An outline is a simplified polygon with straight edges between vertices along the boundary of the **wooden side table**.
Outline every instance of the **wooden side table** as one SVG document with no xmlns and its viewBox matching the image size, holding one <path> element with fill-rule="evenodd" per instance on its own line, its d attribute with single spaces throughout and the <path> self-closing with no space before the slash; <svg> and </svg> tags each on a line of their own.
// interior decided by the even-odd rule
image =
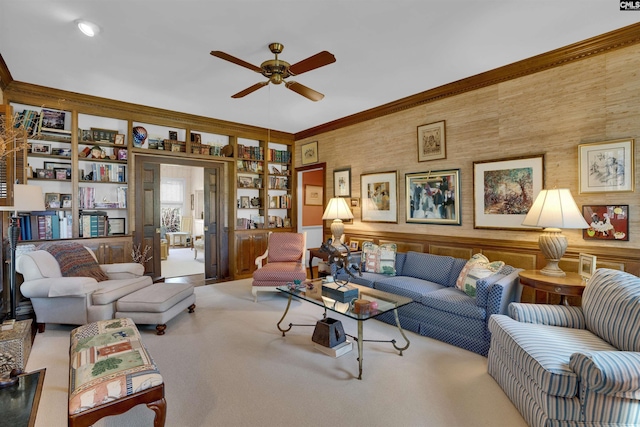
<svg viewBox="0 0 640 427">
<path fill-rule="evenodd" d="M 541 274 L 539 270 L 525 270 L 519 272 L 519 279 L 521 284 L 536 289 L 560 295 L 561 298 L 560 303 L 568 306 L 566 296 L 581 296 L 584 291 L 586 284 L 578 273 L 566 272 L 566 277 L 554 277 Z"/>
</svg>

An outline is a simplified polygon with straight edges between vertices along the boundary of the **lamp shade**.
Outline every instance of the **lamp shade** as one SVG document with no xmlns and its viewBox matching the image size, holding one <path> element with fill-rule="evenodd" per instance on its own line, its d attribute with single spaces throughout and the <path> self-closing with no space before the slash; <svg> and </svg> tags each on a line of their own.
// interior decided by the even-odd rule
<svg viewBox="0 0 640 427">
<path fill-rule="evenodd" d="M 584 229 L 589 227 L 573 198 L 569 189 L 553 189 L 549 190 L 541 190 L 521 225 L 525 226 L 551 228 Z"/>
<path fill-rule="evenodd" d="M 350 219 L 354 218 L 352 213 L 344 198 L 331 198 L 325 210 L 322 218 L 323 220 L 346 219 Z"/>
<path fill-rule="evenodd" d="M 41 187 L 36 185 L 14 184 L 13 193 L 14 191 L 13 206 L 4 206 L 0 207 L 0 210 L 5 211 L 13 211 L 17 212 L 30 211 L 42 211 L 45 209 L 44 198 Z"/>
</svg>

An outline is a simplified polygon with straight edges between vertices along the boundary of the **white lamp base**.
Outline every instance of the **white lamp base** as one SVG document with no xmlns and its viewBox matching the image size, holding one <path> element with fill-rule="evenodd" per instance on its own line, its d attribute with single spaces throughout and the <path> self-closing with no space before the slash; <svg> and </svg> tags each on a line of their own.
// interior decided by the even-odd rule
<svg viewBox="0 0 640 427">
<path fill-rule="evenodd" d="M 567 276 L 565 272 L 559 268 L 558 264 L 567 249 L 568 243 L 566 237 L 562 234 L 560 229 L 556 228 L 546 228 L 540 236 L 539 239 L 539 248 L 547 260 L 547 264 L 540 272 L 541 274 L 556 277 L 562 277 Z"/>
<path fill-rule="evenodd" d="M 342 239 L 344 232 L 344 225 L 342 219 L 334 219 L 331 225 L 332 239 L 332 246 L 338 248 L 342 248 Z"/>
</svg>

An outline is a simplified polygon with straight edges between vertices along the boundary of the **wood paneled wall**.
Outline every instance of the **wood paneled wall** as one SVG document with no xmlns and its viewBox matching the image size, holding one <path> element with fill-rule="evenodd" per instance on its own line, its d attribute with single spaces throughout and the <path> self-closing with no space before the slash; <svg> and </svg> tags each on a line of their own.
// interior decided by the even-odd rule
<svg viewBox="0 0 640 427">
<path fill-rule="evenodd" d="M 300 146 L 306 142 L 318 140 L 319 161 L 327 163 L 325 195 L 326 201 L 333 195 L 333 170 L 350 165 L 352 177 L 351 189 L 353 197 L 361 197 L 360 175 L 364 173 L 398 170 L 398 222 L 394 224 L 362 222 L 360 208 L 354 208 L 355 221 L 345 227 L 348 235 L 373 237 L 382 239 L 390 233 L 389 239 L 421 245 L 414 240 L 438 241 L 423 247 L 425 252 L 431 250 L 431 245 L 449 247 L 441 242 L 460 243 L 470 238 L 483 252 L 498 244 L 503 259 L 510 253 L 518 265 L 541 266 L 541 256 L 537 248 L 538 231 L 474 229 L 473 205 L 473 162 L 508 158 L 545 153 L 545 188 L 569 188 L 579 206 L 587 204 L 628 204 L 630 215 L 629 241 L 583 240 L 581 230 L 563 230 L 569 241 L 568 259 L 577 258 L 577 250 L 609 258 L 614 265 L 622 265 L 635 274 L 640 272 L 637 266 L 630 267 L 629 260 L 640 260 L 640 203 L 637 193 L 578 194 L 578 144 L 626 138 L 637 138 L 640 134 L 640 80 L 637 75 L 640 64 L 640 44 L 633 45 L 571 62 L 560 66 L 441 99 L 391 114 L 312 136 L 296 141 L 296 164 L 300 166 Z M 461 194 L 462 222 L 461 226 L 407 224 L 405 205 L 405 173 L 459 168 L 461 172 Z M 446 159 L 424 162 L 417 162 L 417 126 L 442 120 L 446 121 Z M 436 252 L 461 256 L 470 252 L 440 248 Z M 504 244 L 523 246 L 526 250 L 508 251 Z M 635 168 L 637 172 L 640 156 L 635 156 Z M 412 236 L 414 239 L 398 239 L 398 236 Z"/>
</svg>

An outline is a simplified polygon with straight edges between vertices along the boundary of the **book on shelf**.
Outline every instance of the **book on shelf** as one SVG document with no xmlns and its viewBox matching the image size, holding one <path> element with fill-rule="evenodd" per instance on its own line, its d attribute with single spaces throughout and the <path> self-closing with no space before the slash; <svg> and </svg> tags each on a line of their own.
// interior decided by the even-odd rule
<svg viewBox="0 0 640 427">
<path fill-rule="evenodd" d="M 31 240 L 54 240 L 72 237 L 71 228 L 72 218 L 70 212 L 58 211 L 34 211 L 29 213 L 23 213 L 19 214 L 20 234 L 19 239 L 24 241 Z"/>
</svg>

